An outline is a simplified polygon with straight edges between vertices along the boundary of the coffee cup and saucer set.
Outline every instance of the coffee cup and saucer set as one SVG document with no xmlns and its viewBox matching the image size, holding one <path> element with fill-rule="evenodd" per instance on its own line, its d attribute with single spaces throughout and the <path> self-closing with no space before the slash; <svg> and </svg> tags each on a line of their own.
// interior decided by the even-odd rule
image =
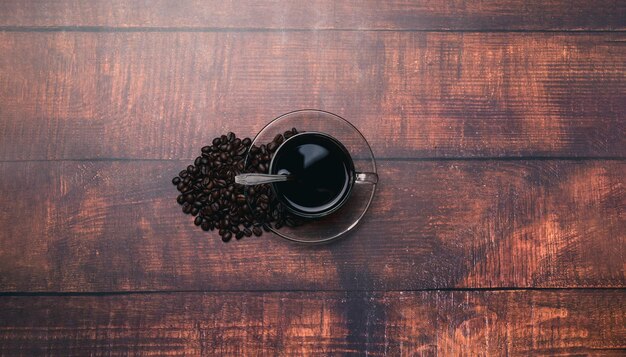
<svg viewBox="0 0 626 357">
<path fill-rule="evenodd" d="M 368 143 L 359 130 L 346 120 L 335 114 L 325 111 L 308 109 L 295 111 L 279 116 L 264 127 L 253 140 L 252 146 L 270 142 L 278 134 L 293 131 L 295 135 L 291 135 L 276 148 L 266 173 L 243 173 L 235 176 L 235 182 L 246 186 L 246 197 L 253 212 L 257 203 L 248 192 L 258 185 L 270 185 L 272 192 L 282 206 L 281 209 L 287 210 L 300 224 L 279 227 L 269 227 L 275 234 L 290 241 L 307 244 L 317 244 L 331 242 L 345 235 L 354 229 L 363 218 L 372 202 L 378 181 L 375 159 Z M 249 155 L 246 159 L 246 166 L 251 159 Z"/>
</svg>

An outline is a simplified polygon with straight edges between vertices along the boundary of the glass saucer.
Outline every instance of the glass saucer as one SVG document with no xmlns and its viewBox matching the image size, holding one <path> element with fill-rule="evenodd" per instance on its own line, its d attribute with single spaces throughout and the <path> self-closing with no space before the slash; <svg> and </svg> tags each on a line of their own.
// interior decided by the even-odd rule
<svg viewBox="0 0 626 357">
<path fill-rule="evenodd" d="M 357 172 L 368 172 L 377 173 L 374 156 L 368 143 L 361 133 L 348 121 L 335 114 L 319 110 L 308 109 L 295 111 L 282 115 L 273 120 L 262 129 L 253 140 L 252 145 L 259 146 L 270 143 L 276 135 L 296 128 L 298 132 L 316 131 L 328 134 L 340 141 L 349 152 L 352 158 Z M 313 244 L 330 242 L 344 235 L 354 229 L 362 219 L 372 202 L 376 188 L 376 184 L 365 183 L 361 184 L 355 184 L 348 200 L 341 208 L 325 217 L 313 219 L 304 219 L 303 224 L 293 227 L 283 226 L 278 229 L 271 225 L 270 230 L 277 235 L 288 240 L 301 243 Z M 246 188 L 246 197 L 250 206 L 254 210 L 250 197 Z M 251 159 L 246 155 L 246 168 Z"/>
</svg>

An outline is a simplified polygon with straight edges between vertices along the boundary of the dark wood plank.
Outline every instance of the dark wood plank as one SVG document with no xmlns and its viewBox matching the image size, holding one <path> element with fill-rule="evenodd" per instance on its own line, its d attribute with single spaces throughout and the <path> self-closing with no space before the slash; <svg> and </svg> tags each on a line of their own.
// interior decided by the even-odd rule
<svg viewBox="0 0 626 357">
<path fill-rule="evenodd" d="M 41 27 L 64 26 L 138 28 L 173 28 L 196 29 L 218 28 L 235 29 L 346 29 L 477 30 L 622 30 L 626 28 L 626 7 L 621 0 L 600 0 L 596 1 L 574 0 L 516 0 L 512 1 L 494 0 L 447 1 L 443 0 L 391 1 L 358 0 L 338 1 L 333 0 L 287 1 L 266 0 L 262 1 L 208 1 L 186 0 L 134 1 L 130 0 L 96 1 L 59 0 L 55 1 L 35 0 L 0 2 L 0 26 L 18 26 Z"/>
<path fill-rule="evenodd" d="M 623 157 L 626 153 L 626 100 L 626 48 L 623 35 L 589 34 L 571 35 L 502 33 L 457 34 L 451 33 L 327 32 L 315 33 L 8 33 L 0 33 L 0 52 L 6 54 L 0 58 L 0 73 L 6 73 L 0 85 L 0 160 L 111 158 L 190 158 L 213 136 L 232 130 L 243 136 L 255 134 L 263 125 L 280 114 L 302 108 L 320 108 L 343 115 L 363 131 L 378 157 L 469 157 L 534 156 Z"/>
<path fill-rule="evenodd" d="M 464 287 L 626 287 L 624 264 L 626 188 L 626 161 L 465 161 L 433 162 L 380 162 L 381 183 L 370 212 L 354 234 L 334 244 L 314 247 L 296 245 L 270 235 L 224 244 L 215 233 L 207 234 L 193 225 L 190 216 L 183 215 L 175 201 L 177 193 L 170 180 L 187 162 L 132 161 L 102 162 L 6 162 L 0 164 L 0 291 L 54 291 L 223 290 L 412 289 Z"/>
<path fill-rule="evenodd" d="M 623 355 L 626 348 L 626 293 L 622 290 L 603 291 L 522 291 L 343 293 L 338 292 L 312 293 L 239 293 L 201 294 L 195 293 L 66 297 L 0 297 L 0 354 L 13 356 L 58 355 L 209 355 L 369 355 L 373 356 L 452 355 Z"/>
</svg>

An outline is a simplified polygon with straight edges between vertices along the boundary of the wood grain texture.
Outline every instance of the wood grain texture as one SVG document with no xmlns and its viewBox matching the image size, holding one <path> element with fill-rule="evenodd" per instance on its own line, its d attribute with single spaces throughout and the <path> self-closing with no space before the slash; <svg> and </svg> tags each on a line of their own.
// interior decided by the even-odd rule
<svg viewBox="0 0 626 357">
<path fill-rule="evenodd" d="M 96 1 L 59 0 L 55 1 L 35 0 L 0 2 L 0 26 L 54 27 L 61 26 L 135 28 L 230 29 L 313 29 L 435 30 L 622 30 L 626 28 L 626 6 L 621 0 L 600 0 L 596 1 L 574 0 L 486 0 L 428 0 L 406 1 L 343 0 L 281 1 L 273 0 L 251 1 L 216 1 L 180 0 L 134 1 L 130 0 Z"/>
<path fill-rule="evenodd" d="M 513 355 L 626 355 L 626 100 L 626 1 L 551 0 L 283 1 L 180 0 L 130 1 L 0 1 L 0 356 L 71 355 Z M 318 108 L 344 115 L 365 133 L 380 161 L 381 184 L 375 201 L 363 225 L 345 239 L 331 245 L 308 247 L 291 244 L 269 235 L 224 245 L 216 235 L 200 231 L 180 211 L 169 179 L 214 136 L 230 130 L 250 137 L 274 116 L 299 108 Z"/>
<path fill-rule="evenodd" d="M 0 52 L 10 55 L 0 56 L 0 160 L 123 158 L 191 158 L 202 145 L 216 135 L 232 129 L 242 136 L 253 135 L 272 118 L 295 109 L 314 107 L 334 112 L 353 122 L 369 140 L 377 157 L 473 157 L 532 156 L 623 157 L 626 153 L 626 71 L 624 35 L 591 34 L 569 35 L 502 33 L 491 34 L 351 32 L 293 33 L 18 33 L 0 33 Z"/>
<path fill-rule="evenodd" d="M 461 356 L 494 355 L 526 356 L 531 355 L 623 355 L 626 349 L 626 293 L 622 290 L 596 291 L 416 292 L 360 293 L 325 292 L 305 293 L 236 293 L 202 294 L 193 293 L 65 297 L 3 297 L 0 301 L 0 354 L 15 356 L 56 355 L 211 355 L 265 356 L 326 355 L 412 356 L 457 355 Z"/>
<path fill-rule="evenodd" d="M 314 247 L 295 245 L 270 235 L 224 244 L 215 233 L 207 234 L 196 227 L 175 202 L 177 192 L 169 181 L 187 161 L 58 162 L 0 163 L 0 291 L 83 291 L 234 290 L 401 290 L 447 288 L 530 287 L 626 287 L 624 256 L 626 237 L 626 161 L 548 161 L 510 161 L 380 162 L 381 183 L 371 210 L 355 233 L 334 244 Z"/>
</svg>

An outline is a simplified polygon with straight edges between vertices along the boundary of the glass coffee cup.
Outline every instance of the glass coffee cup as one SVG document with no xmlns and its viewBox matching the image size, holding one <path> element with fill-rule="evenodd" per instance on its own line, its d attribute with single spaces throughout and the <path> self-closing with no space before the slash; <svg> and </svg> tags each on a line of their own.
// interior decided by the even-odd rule
<svg viewBox="0 0 626 357">
<path fill-rule="evenodd" d="M 329 134 L 318 132 L 304 132 L 293 136 L 282 143 L 276 151 L 271 161 L 269 171 L 270 175 L 285 175 L 290 178 L 286 181 L 272 183 L 272 188 L 284 207 L 296 215 L 307 218 L 319 218 L 337 211 L 345 204 L 350 196 L 354 184 L 375 184 L 378 180 L 377 173 L 363 173 L 355 171 L 354 163 L 348 151 L 343 144 Z"/>
</svg>

